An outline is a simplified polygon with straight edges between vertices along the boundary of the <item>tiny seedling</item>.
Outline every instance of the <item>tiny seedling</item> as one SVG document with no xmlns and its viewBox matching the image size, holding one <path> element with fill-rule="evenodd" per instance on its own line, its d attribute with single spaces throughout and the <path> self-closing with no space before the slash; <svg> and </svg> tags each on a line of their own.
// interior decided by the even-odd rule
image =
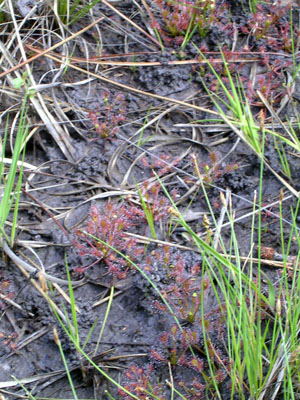
<svg viewBox="0 0 300 400">
<path fill-rule="evenodd" d="M 93 125 L 93 128 L 97 134 L 97 137 L 91 140 L 96 140 L 100 138 L 104 140 L 104 144 L 109 140 L 113 140 L 116 136 L 118 132 L 118 128 L 119 124 L 125 120 L 125 115 L 126 111 L 125 100 L 123 94 L 118 93 L 112 101 L 111 96 L 112 98 L 111 92 L 105 91 L 102 96 L 103 103 L 102 108 L 98 111 L 90 111 L 88 116 Z"/>
</svg>

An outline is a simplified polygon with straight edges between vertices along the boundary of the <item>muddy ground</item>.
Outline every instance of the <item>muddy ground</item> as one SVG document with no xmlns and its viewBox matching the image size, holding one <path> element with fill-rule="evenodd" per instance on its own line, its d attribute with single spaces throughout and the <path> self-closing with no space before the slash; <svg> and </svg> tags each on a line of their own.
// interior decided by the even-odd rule
<svg viewBox="0 0 300 400">
<path fill-rule="evenodd" d="M 221 121 L 214 122 L 208 110 L 217 111 L 204 88 L 205 83 L 210 89 L 215 85 L 214 78 L 207 68 L 204 72 L 198 64 L 176 63 L 187 60 L 196 60 L 199 53 L 190 42 L 180 54 L 180 46 L 174 41 L 167 45 L 164 52 L 151 40 L 102 3 L 93 7 L 93 18 L 105 17 L 104 21 L 75 39 L 76 45 L 72 57 L 86 57 L 86 45 L 90 57 L 97 56 L 96 42 L 101 40 L 102 56 L 117 56 L 118 61 L 160 62 L 149 66 L 89 65 L 89 70 L 121 84 L 160 96 L 188 102 L 203 109 L 194 109 L 118 87 L 70 68 L 64 74 L 58 61 L 44 57 L 31 64 L 36 82 L 46 84 L 57 80 L 60 84 L 41 93 L 67 138 L 69 149 L 64 153 L 31 105 L 29 109 L 30 124 L 39 128 L 27 145 L 25 161 L 37 167 L 36 171 L 24 171 L 24 192 L 21 197 L 15 253 L 38 268 L 42 265 L 51 276 L 67 280 L 65 255 L 74 281 L 85 280 L 74 289 L 78 313 L 78 324 L 81 343 L 86 339 L 94 323 L 95 328 L 84 350 L 105 372 L 122 385 L 126 385 L 130 380 L 124 373 L 133 363 L 146 371 L 152 366 L 152 383 L 158 385 L 157 396 L 161 399 L 170 399 L 170 392 L 165 380 L 170 380 L 170 372 L 167 362 L 157 359 L 154 352 L 164 355 L 164 349 L 158 338 L 173 327 L 173 317 L 156 307 L 157 295 L 151 286 L 137 270 L 119 267 L 125 279 L 111 273 L 110 266 L 103 260 L 83 271 L 84 267 L 96 261 L 91 255 L 81 256 L 74 243 L 78 236 L 76 229 L 86 229 L 92 205 L 106 213 L 108 200 L 119 206 L 138 207 L 139 199 L 136 184 L 153 179 L 151 167 L 157 160 L 149 154 L 166 157 L 169 164 L 176 160 L 175 167 L 163 172 L 163 181 L 169 192 L 174 191 L 174 200 L 180 210 L 190 225 L 203 239 L 207 239 L 210 229 L 204 219 L 212 220 L 203 191 L 197 182 L 192 157 L 198 158 L 201 171 L 207 178 L 207 194 L 217 221 L 221 211 L 220 191 L 231 191 L 232 206 L 236 219 L 252 212 L 254 195 L 259 192 L 260 159 Z M 57 329 L 79 399 L 108 399 L 107 390 L 117 399 L 124 398 L 113 385 L 80 357 L 60 326 L 48 303 L 33 285 L 31 280 L 39 281 L 35 273 L 27 278 L 8 257 L 2 256 L 2 290 L 22 309 L 2 300 L 0 326 L 3 338 L 0 343 L 0 391 L 6 399 L 24 398 L 24 389 L 12 379 L 14 375 L 37 398 L 73 399 L 60 353 L 53 336 L 53 326 Z M 242 34 L 241 26 L 246 25 L 249 17 L 248 2 L 229 1 L 232 32 L 221 30 L 229 11 L 224 12 L 222 21 L 203 38 L 197 34 L 192 38 L 197 47 L 209 52 L 219 52 L 219 46 L 242 51 L 248 45 L 256 62 L 234 63 L 243 79 L 248 78 L 255 65 L 262 77 L 270 71 L 262 62 L 264 55 L 259 53 L 265 38 L 256 39 L 248 33 Z M 157 240 L 177 245 L 170 249 L 168 265 L 176 265 L 180 259 L 186 276 L 193 273 L 193 268 L 202 264 L 202 256 L 187 233 L 169 212 L 170 204 L 161 190 L 159 196 L 164 199 L 161 216 L 155 224 Z M 145 249 L 134 258 L 162 292 L 173 282 L 163 260 L 163 246 L 152 240 L 146 245 L 140 237 L 133 246 Z M 284 190 L 283 225 L 285 240 L 288 240 L 292 222 L 290 208 L 295 209 L 297 201 L 265 165 L 262 192 L 262 204 L 268 205 L 278 201 L 280 190 Z M 221 359 L 226 363 L 224 326 L 213 289 L 207 288 L 204 304 L 211 326 L 211 339 Z M 300 183 L 299 155 L 289 151 L 287 155 L 291 169 L 289 179 L 284 173 L 273 139 L 267 137 L 265 145 L 265 158 L 273 169 L 298 191 Z M 262 212 L 262 245 L 271 247 L 280 253 L 281 241 L 278 203 Z M 286 92 L 282 86 L 273 89 L 277 96 L 274 107 L 282 118 L 292 118 L 299 109 L 300 81 L 296 81 L 292 96 L 280 110 Z M 142 1 L 117 3 L 116 8 L 146 31 L 150 25 Z M 205 384 L 197 369 L 179 363 L 171 369 L 174 382 L 179 388 L 181 381 L 190 389 L 195 381 Z M 99 138 L 91 112 L 96 112 L 100 122 L 104 120 L 107 103 L 111 105 L 109 119 L 121 113 L 113 138 Z M 252 215 L 234 224 L 241 256 L 249 255 Z M 133 224 L 127 231 L 151 239 L 151 232 L 141 215 L 131 213 Z M 207 369 L 201 323 L 184 325 L 197 333 L 197 355 Z M 291 66 L 284 64 L 289 55 L 282 50 L 283 55 L 270 55 L 270 63 L 283 65 L 277 71 L 279 83 Z M 49 284 L 48 294 L 62 311 L 64 304 L 70 316 L 70 308 L 56 286 Z M 111 285 L 115 285 L 115 294 L 99 346 L 97 342 L 107 307 L 107 301 L 98 302 L 110 295 Z M 216 361 L 216 367 L 224 377 L 219 385 L 223 398 L 228 399 L 230 385 L 222 365 Z M 214 398 L 213 391 L 206 387 L 199 398 L 186 389 L 181 389 L 187 399 Z M 265 271 L 274 284 L 280 279 L 280 270 L 265 267 Z M 92 17 L 86 16 L 72 26 L 72 33 L 82 29 Z M 230 230 L 228 225 L 221 228 L 225 246 L 230 246 Z M 34 47 L 42 48 L 41 27 L 36 26 Z M 15 101 L 2 95 L 2 112 Z M 253 112 L 256 116 L 261 107 L 257 99 L 253 99 Z M 282 25 L 289 21 L 289 11 L 279 19 Z M 37 17 L 32 17 L 26 25 L 29 30 Z M 299 249 L 291 244 L 291 254 L 296 255 Z M 271 124 L 270 114 L 266 113 L 266 123 Z M 266 46 L 266 52 L 272 52 L 271 44 Z M 85 63 L 73 63 L 86 69 Z M 61 288 L 68 293 L 67 285 Z M 40 9 L 46 15 L 49 10 Z"/>
</svg>

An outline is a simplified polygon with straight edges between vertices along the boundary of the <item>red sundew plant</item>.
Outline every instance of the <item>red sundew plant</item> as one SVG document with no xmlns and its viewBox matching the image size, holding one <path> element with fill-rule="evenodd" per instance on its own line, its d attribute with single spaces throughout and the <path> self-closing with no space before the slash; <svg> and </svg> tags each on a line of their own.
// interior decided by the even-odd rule
<svg viewBox="0 0 300 400">
<path fill-rule="evenodd" d="M 201 384 L 198 379 L 194 378 L 194 379 L 191 385 L 189 385 L 183 381 L 178 381 L 178 385 L 185 393 L 185 397 L 189 400 L 204 400 L 208 398 L 207 396 L 208 392 L 208 387 L 211 387 L 212 392 L 212 394 L 214 390 L 213 385 L 210 384 L 211 378 L 207 377 L 206 378 L 206 382 L 205 384 Z M 226 377 L 226 373 L 222 370 L 221 369 L 219 370 L 214 372 L 214 379 L 215 383 L 220 384 L 224 381 Z M 214 398 L 213 393 L 211 398 Z"/>
<path fill-rule="evenodd" d="M 268 34 L 276 32 L 277 36 L 280 31 L 282 25 L 280 19 L 287 14 L 291 7 L 291 3 L 284 6 L 280 4 L 280 1 L 276 2 L 271 2 L 274 4 L 267 4 L 263 5 L 257 4 L 256 9 L 258 10 L 253 14 L 251 14 L 248 20 L 248 24 L 241 28 L 243 33 L 251 34 L 258 40 L 267 37 L 267 33 Z"/>
<path fill-rule="evenodd" d="M 10 281 L 6 279 L 2 279 L 2 276 L 0 272 L 0 293 L 6 298 L 11 299 L 14 295 L 14 294 L 10 289 L 11 282 Z M 0 308 L 2 308 L 5 306 L 5 302 L 0 301 Z"/>
<path fill-rule="evenodd" d="M 198 400 L 207 398 L 205 393 L 206 391 L 207 386 L 208 385 L 199 383 L 197 379 L 194 379 L 194 380 L 191 386 L 187 385 L 184 381 L 179 381 L 178 384 L 181 389 L 185 391 L 185 397 L 186 397 L 190 400 Z"/>
<path fill-rule="evenodd" d="M 203 281 L 199 278 L 200 272 L 200 266 L 197 265 L 192 268 L 191 273 L 187 276 L 184 270 L 184 262 L 181 259 L 173 268 L 172 273 L 169 275 L 174 277 L 175 283 L 169 286 L 164 290 L 162 290 L 162 294 L 169 304 L 177 317 L 184 320 L 189 323 L 193 323 L 197 321 L 197 317 L 205 292 L 210 286 L 209 280 L 205 279 Z M 157 309 L 164 312 L 169 312 L 169 309 L 164 304 L 159 301 L 155 301 L 154 304 Z"/>
<path fill-rule="evenodd" d="M 196 332 L 186 329 L 180 331 L 177 325 L 172 325 L 171 329 L 167 332 L 161 334 L 158 340 L 160 344 L 163 348 L 163 350 L 150 349 L 150 357 L 159 362 L 163 362 L 170 363 L 174 366 L 179 365 L 191 368 L 198 372 L 202 372 L 203 368 L 203 361 L 195 356 L 186 356 L 189 349 L 189 345 L 198 344 L 198 337 Z"/>
<path fill-rule="evenodd" d="M 111 94 L 106 90 L 103 95 L 103 100 L 104 104 L 103 108 L 99 111 L 90 111 L 88 116 L 93 125 L 94 129 L 100 138 L 104 139 L 105 141 L 113 139 L 116 135 L 118 131 L 118 125 L 125 120 L 125 116 L 126 110 L 124 94 L 118 93 L 112 101 Z M 94 138 L 95 141 L 97 138 Z"/>
<path fill-rule="evenodd" d="M 282 81 L 284 77 L 282 71 L 287 68 L 292 66 L 292 62 L 290 61 L 282 61 L 278 59 L 272 60 L 270 60 L 270 56 L 266 50 L 264 46 L 260 46 L 259 50 L 262 57 L 261 63 L 263 66 L 267 66 L 269 72 L 272 72 L 274 75 L 274 80 L 277 75 Z"/>
<path fill-rule="evenodd" d="M 256 80 L 254 86 L 251 81 L 248 82 L 247 87 L 247 97 L 250 104 L 258 106 L 264 106 L 257 94 L 258 90 L 270 104 L 274 104 L 280 102 L 283 96 L 287 91 L 285 87 L 282 84 L 282 82 L 274 72 L 270 71 L 266 73 L 256 76 Z"/>
<path fill-rule="evenodd" d="M 151 184 L 147 181 L 142 184 L 141 192 L 146 201 L 146 205 L 148 209 L 148 211 L 152 216 L 154 221 L 157 222 L 164 219 L 168 218 L 170 215 L 170 209 L 172 205 L 168 198 L 161 194 L 162 190 L 159 183 Z M 176 199 L 177 195 L 176 190 L 172 190 L 171 195 L 172 199 Z"/>
<path fill-rule="evenodd" d="M 153 26 L 159 33 L 164 40 L 166 44 L 171 44 L 174 39 L 177 44 L 182 44 L 185 35 L 188 31 L 192 33 L 197 30 L 202 37 L 205 37 L 210 29 L 213 23 L 218 20 L 224 7 L 225 4 L 216 6 L 216 0 L 197 0 L 192 2 L 185 0 L 155 0 L 155 2 L 159 8 L 164 24 L 164 29 L 154 18 L 152 21 Z"/>
<path fill-rule="evenodd" d="M 180 158 L 178 157 L 173 158 L 170 154 L 165 154 L 163 153 L 159 155 L 159 158 L 154 158 L 154 156 L 150 162 L 149 157 L 144 156 L 141 160 L 143 166 L 152 170 L 155 170 L 158 176 L 162 176 L 167 174 L 167 173 L 171 172 L 173 167 L 178 165 L 180 161 Z"/>
<path fill-rule="evenodd" d="M 11 334 L 7 334 L 3 332 L 0 332 L 0 339 L 3 345 L 8 346 L 10 350 L 14 351 L 16 349 L 17 345 L 15 342 L 15 340 L 18 336 L 18 334 L 19 333 L 15 332 Z"/>
<path fill-rule="evenodd" d="M 238 163 L 232 164 L 228 164 L 223 166 L 220 161 L 220 157 L 219 153 L 215 152 L 211 152 L 209 155 L 209 162 L 202 162 L 197 158 L 193 155 L 192 159 L 194 166 L 194 173 L 197 178 L 200 172 L 203 182 L 208 184 L 216 182 L 219 179 L 224 175 L 238 169 Z M 189 183 L 191 182 L 190 177 L 185 180 Z"/>
<path fill-rule="evenodd" d="M 74 245 L 78 250 L 80 256 L 90 256 L 96 260 L 90 265 L 76 268 L 77 272 L 82 273 L 88 268 L 102 260 L 106 263 L 109 269 L 109 273 L 116 275 L 118 279 L 122 279 L 126 277 L 130 266 L 126 260 L 115 252 L 110 246 L 121 252 L 123 252 L 132 259 L 136 259 L 144 249 L 136 247 L 136 240 L 133 238 L 128 238 L 125 233 L 130 228 L 135 225 L 134 221 L 138 221 L 142 213 L 135 207 L 128 207 L 124 205 L 119 206 L 114 204 L 109 201 L 100 211 L 96 205 L 91 207 L 89 219 L 86 226 L 75 231 L 76 237 L 74 241 Z"/>
<path fill-rule="evenodd" d="M 226 69 L 224 65 L 224 62 L 216 62 L 215 58 L 211 57 L 208 58 L 208 60 L 211 65 L 217 73 L 217 74 L 222 76 L 227 78 L 228 74 L 227 70 L 228 69 L 228 70 L 231 75 L 241 70 L 245 64 L 245 62 L 240 62 L 241 59 L 246 58 L 242 49 L 241 52 L 234 52 L 227 48 L 227 46 L 223 46 L 221 50 L 221 54 L 222 53 L 225 60 L 226 60 L 227 64 L 227 69 Z"/>
<path fill-rule="evenodd" d="M 147 400 L 151 398 L 159 398 L 159 400 L 166 400 L 166 398 L 163 394 L 164 390 L 163 384 L 159 383 L 153 384 L 150 382 L 154 380 L 152 377 L 153 371 L 153 366 L 151 365 L 148 366 L 147 370 L 134 364 L 131 364 L 126 372 L 124 373 L 127 381 L 123 386 L 125 389 L 134 394 L 141 400 Z M 132 399 L 132 397 L 125 392 L 119 388 L 118 394 L 126 400 Z"/>
<path fill-rule="evenodd" d="M 160 268 L 162 267 L 167 273 L 168 278 L 174 279 L 175 271 L 182 269 L 183 271 L 185 263 L 183 259 L 180 254 L 176 253 L 172 253 L 172 248 L 169 246 L 164 246 L 157 250 L 152 251 L 150 256 L 146 257 L 145 264 L 142 265 L 142 269 L 147 273 L 149 272 L 153 272 L 158 264 Z M 167 311 L 162 304 L 158 302 L 157 305 L 154 303 L 155 307 L 163 311 Z"/>
<path fill-rule="evenodd" d="M 146 273 L 147 272 L 151 272 L 153 269 L 153 265 L 158 264 L 162 266 L 163 268 L 169 272 L 174 266 L 171 261 L 171 250 L 170 246 L 163 246 L 162 249 L 158 250 L 152 251 L 151 255 L 146 258 L 146 263 L 142 266 Z M 182 260 L 181 256 L 178 260 Z M 181 261 L 176 261 L 179 262 Z"/>
<path fill-rule="evenodd" d="M 269 55 L 264 46 L 260 46 L 259 50 L 262 58 L 261 63 L 262 65 L 267 67 L 268 71 L 263 74 L 257 74 L 255 81 L 249 80 L 246 85 L 247 90 L 246 91 L 248 100 L 250 104 L 258 106 L 264 106 L 257 94 L 257 91 L 260 91 L 270 104 L 278 103 L 287 92 L 287 88 L 283 86 L 282 82 L 284 81 L 284 75 L 283 70 L 291 66 L 291 61 L 287 61 L 283 62 L 278 59 L 273 59 L 271 60 Z"/>
<path fill-rule="evenodd" d="M 292 5 L 292 1 L 287 3 L 279 0 L 279 1 L 261 4 L 257 4 L 257 12 L 250 15 L 247 23 L 241 27 L 241 32 L 252 36 L 255 40 L 259 40 L 263 39 L 265 44 L 271 48 L 273 52 L 276 50 L 283 50 L 288 52 L 292 52 L 291 25 L 290 21 L 283 17 L 289 16 L 289 12 Z M 299 28 L 295 27 L 293 33 L 295 44 L 299 35 Z"/>
<path fill-rule="evenodd" d="M 281 85 L 279 81 L 276 81 L 271 71 L 263 75 L 256 75 L 256 83 L 254 87 L 251 81 L 249 81 L 247 86 L 248 92 L 247 97 L 250 103 L 254 105 L 262 104 L 260 101 L 257 102 L 258 97 L 256 93 L 258 89 L 269 102 L 274 103 L 280 94 L 278 94 L 278 89 Z"/>
</svg>

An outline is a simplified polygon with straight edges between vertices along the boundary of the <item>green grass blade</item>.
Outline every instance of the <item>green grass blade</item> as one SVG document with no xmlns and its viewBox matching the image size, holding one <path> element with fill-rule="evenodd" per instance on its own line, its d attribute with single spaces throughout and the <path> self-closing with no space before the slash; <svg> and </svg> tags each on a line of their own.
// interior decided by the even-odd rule
<svg viewBox="0 0 300 400">
<path fill-rule="evenodd" d="M 108 303 L 104 317 L 99 335 L 96 346 L 94 351 L 94 355 L 96 355 L 98 350 L 99 345 L 102 338 L 103 334 L 106 324 L 111 307 L 114 295 L 114 286 L 112 286 L 110 292 L 109 300 Z"/>
</svg>

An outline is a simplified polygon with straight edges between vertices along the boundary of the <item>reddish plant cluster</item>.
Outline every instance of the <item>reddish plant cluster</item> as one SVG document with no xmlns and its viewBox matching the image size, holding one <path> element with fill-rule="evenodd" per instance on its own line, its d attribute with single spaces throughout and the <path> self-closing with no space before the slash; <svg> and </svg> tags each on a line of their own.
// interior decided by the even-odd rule
<svg viewBox="0 0 300 400">
<path fill-rule="evenodd" d="M 3 278 L 2 274 L 0 272 L 0 294 L 6 298 L 11 299 L 14 295 L 13 291 L 12 293 L 10 288 L 11 282 L 8 280 Z M 5 306 L 5 302 L 0 301 L 0 308 L 2 308 Z"/>
<path fill-rule="evenodd" d="M 153 270 L 153 265 L 154 265 L 158 264 L 168 272 L 168 277 L 169 275 L 169 271 L 175 266 L 172 264 L 171 257 L 171 248 L 168 246 L 163 246 L 163 248 L 159 250 L 153 251 L 152 251 L 151 255 L 146 258 L 146 261 L 144 265 L 143 264 L 143 269 L 147 272 L 152 272 Z M 177 262 L 181 262 L 182 258 L 180 256 Z"/>
<path fill-rule="evenodd" d="M 210 281 L 206 278 L 201 276 L 201 266 L 198 264 L 190 268 L 186 267 L 185 262 L 180 253 L 171 251 L 173 250 L 167 246 L 160 251 L 153 252 L 144 269 L 151 272 L 151 268 L 157 261 L 167 272 L 167 277 L 174 282 L 161 292 L 170 307 L 170 308 L 161 300 L 154 302 L 154 307 L 161 312 L 175 316 L 186 323 L 193 324 L 193 330 L 186 329 L 180 330 L 177 325 L 173 325 L 165 332 L 160 335 L 158 345 L 150 351 L 150 357 L 159 362 L 169 363 L 174 366 L 179 365 L 191 368 L 205 378 L 205 386 L 196 379 L 191 387 L 187 385 L 184 389 L 188 395 L 187 398 L 194 399 L 203 394 L 203 390 L 209 388 L 209 378 L 205 374 L 203 361 L 189 351 L 191 345 L 194 351 L 201 349 L 200 348 L 198 333 L 205 329 L 206 335 L 205 341 L 219 384 L 225 379 L 224 366 L 228 367 L 228 360 L 221 351 L 215 347 L 210 339 L 210 335 L 212 332 L 217 335 L 219 341 L 224 342 L 224 330 L 226 326 L 224 317 L 225 311 L 223 307 L 219 306 L 207 313 L 201 315 L 201 304 L 210 286 Z"/>
<path fill-rule="evenodd" d="M 3 345 L 8 346 L 10 350 L 14 351 L 16 349 L 17 345 L 15 341 L 15 340 L 18 336 L 18 334 L 19 333 L 15 332 L 11 334 L 7 334 L 3 332 L 0 332 L 0 339 Z"/>
<path fill-rule="evenodd" d="M 141 159 L 142 165 L 146 168 L 148 168 L 155 171 L 156 172 L 158 176 L 162 176 L 167 174 L 167 173 L 171 172 L 173 167 L 178 165 L 180 161 L 180 157 L 176 157 L 174 158 L 169 154 L 161 153 L 158 158 L 156 158 L 152 157 L 152 160 L 149 159 L 151 158 L 146 156 Z"/>
<path fill-rule="evenodd" d="M 227 62 L 227 70 L 224 66 L 223 60 L 219 57 L 206 57 L 220 78 L 222 76 L 222 81 L 230 93 L 230 83 L 228 74 L 228 70 L 232 77 L 234 73 L 240 73 L 236 83 L 243 86 L 242 97 L 245 94 L 250 105 L 259 106 L 264 106 L 257 94 L 259 90 L 267 100 L 272 104 L 280 102 L 285 94 L 287 94 L 288 88 L 284 86 L 283 81 L 285 83 L 284 70 L 291 65 L 291 61 L 283 58 L 285 56 L 284 52 L 293 53 L 293 44 L 298 43 L 300 34 L 299 27 L 293 25 L 293 32 L 291 31 L 290 10 L 293 2 L 269 0 L 256 5 L 256 12 L 247 14 L 247 20 L 242 25 L 233 27 L 240 37 L 247 35 L 247 44 L 238 51 L 232 52 L 224 47 L 222 49 L 223 56 Z M 204 81 L 207 88 L 214 93 L 220 88 L 220 83 L 207 65 L 203 64 L 194 68 L 195 71 L 200 74 L 200 78 Z M 252 59 L 260 59 L 259 63 L 262 68 L 259 68 L 255 79 L 249 80 L 249 69 L 243 67 L 248 64 L 245 59 L 249 58 Z M 218 21 L 217 25 L 219 30 L 228 37 L 231 27 Z M 207 52 L 209 49 L 202 45 L 201 51 Z"/>
<path fill-rule="evenodd" d="M 288 87 L 285 87 L 283 83 L 285 81 L 284 70 L 292 65 L 292 61 L 285 61 L 273 55 L 271 60 L 265 46 L 259 46 L 259 55 L 261 68 L 261 72 L 256 75 L 254 79 L 249 80 L 245 73 L 244 67 L 245 65 L 245 58 L 252 54 L 250 51 L 231 52 L 223 48 L 222 53 L 227 63 L 226 69 L 224 63 L 220 58 L 207 57 L 209 62 L 219 77 L 222 77 L 222 82 L 231 94 L 231 79 L 242 87 L 241 101 L 245 95 L 250 105 L 264 107 L 256 91 L 261 92 L 266 99 L 272 104 L 280 102 L 282 98 L 288 91 Z M 200 65 L 199 67 L 195 67 L 194 71 L 199 74 L 202 81 L 211 93 L 218 93 L 220 89 L 220 82 L 207 65 Z M 229 70 L 230 77 L 227 75 Z M 234 74 L 239 73 L 238 77 Z M 256 54 L 251 57 L 257 57 Z M 224 101 L 228 102 L 228 98 Z"/>
<path fill-rule="evenodd" d="M 92 122 L 94 130 L 95 130 L 99 137 L 105 140 L 112 140 L 116 135 L 118 131 L 118 125 L 125 120 L 125 116 L 126 110 L 124 94 L 118 93 L 112 101 L 111 98 L 111 94 L 106 90 L 103 95 L 103 101 L 104 105 L 102 109 L 98 111 L 90 111 L 88 115 L 91 122 Z"/>
<path fill-rule="evenodd" d="M 157 361 L 162 362 L 170 363 L 174 366 L 179 365 L 191 368 L 198 372 L 202 372 L 203 368 L 203 361 L 195 356 L 186 356 L 190 346 L 198 343 L 198 338 L 196 332 L 186 329 L 180 331 L 177 325 L 173 325 L 169 331 L 164 333 L 160 335 L 159 340 L 160 343 L 163 347 L 164 351 L 151 349 L 150 352 L 150 356 Z"/>
<path fill-rule="evenodd" d="M 184 320 L 189 323 L 193 323 L 198 321 L 197 317 L 205 292 L 210 286 L 209 281 L 205 279 L 201 281 L 201 273 L 199 265 L 192 267 L 189 274 L 185 272 L 185 264 L 182 258 L 180 257 L 175 265 L 173 265 L 169 276 L 173 278 L 175 282 L 162 291 L 163 296 L 171 307 L 176 317 Z M 160 301 L 156 301 L 154 304 L 159 311 L 169 312 L 168 307 Z"/>
<path fill-rule="evenodd" d="M 219 76 L 221 75 L 223 77 L 228 77 L 228 73 L 233 74 L 240 71 L 243 67 L 245 64 L 244 60 L 245 56 L 243 51 L 237 52 L 231 51 L 227 46 L 223 46 L 221 50 L 222 52 L 223 57 L 227 64 L 227 69 L 225 68 L 225 64 L 222 59 L 222 62 L 216 62 L 215 58 L 209 57 L 208 60 L 212 66 Z"/>
<path fill-rule="evenodd" d="M 262 58 L 261 63 L 262 65 L 267 67 L 268 69 L 265 73 L 257 74 L 255 81 L 251 80 L 248 81 L 246 86 L 247 90 L 246 92 L 249 103 L 256 106 L 264 106 L 257 94 L 257 91 L 261 92 L 266 99 L 271 104 L 279 103 L 283 96 L 283 95 L 287 93 L 287 87 L 284 87 L 282 82 L 286 81 L 285 80 L 283 70 L 291 66 L 291 61 L 287 61 L 283 62 L 278 59 L 270 60 L 270 57 L 266 51 L 265 47 L 261 45 L 260 49 L 260 53 Z"/>
<path fill-rule="evenodd" d="M 209 398 L 211 397 L 208 397 L 209 390 L 209 386 L 213 387 L 213 383 L 210 385 L 210 379 L 206 376 L 207 382 L 206 384 L 201 384 L 197 378 L 194 378 L 193 382 L 190 385 L 185 382 L 181 381 L 178 382 L 179 387 L 185 392 L 185 397 L 190 400 L 200 400 Z M 214 380 L 219 384 L 220 384 L 225 380 L 226 376 L 225 372 L 221 369 L 217 370 L 219 371 L 215 371 L 214 376 Z M 211 393 L 212 398 L 214 398 L 213 391 Z"/>
<path fill-rule="evenodd" d="M 194 165 L 194 172 L 195 176 L 199 179 L 199 173 L 205 184 L 206 182 L 208 184 L 216 182 L 219 179 L 226 174 L 238 169 L 238 163 L 230 164 L 223 166 L 220 161 L 220 157 L 219 153 L 215 152 L 209 152 L 209 160 L 206 162 L 201 162 L 194 154 L 192 157 L 192 161 Z M 188 183 L 195 183 L 189 178 L 187 178 L 186 181 Z"/>
<path fill-rule="evenodd" d="M 290 23 L 283 20 L 282 17 L 288 15 L 292 2 L 284 5 L 283 2 L 278 1 L 274 2 L 273 1 L 269 4 L 257 4 L 255 13 L 249 15 L 247 23 L 241 27 L 242 33 L 247 34 L 253 37 L 257 40 L 263 39 L 266 40 L 267 45 L 272 46 L 273 49 L 291 51 L 291 40 Z"/>
<path fill-rule="evenodd" d="M 81 274 L 88 268 L 102 260 L 107 264 L 110 273 L 116 275 L 118 279 L 122 279 L 126 277 L 130 264 L 126 259 L 116 253 L 113 249 L 126 254 L 131 260 L 136 259 L 143 249 L 136 247 L 136 240 L 133 238 L 128 238 L 125 233 L 130 228 L 136 224 L 133 222 L 138 220 L 142 214 L 136 207 L 128 207 L 125 205 L 116 205 L 109 201 L 100 211 L 97 206 L 93 205 L 90 210 L 90 215 L 87 224 L 84 228 L 76 230 L 74 244 L 79 251 L 79 256 L 89 256 L 95 259 L 92 264 L 84 267 L 79 267 L 75 270 Z"/>
<path fill-rule="evenodd" d="M 194 379 L 191 385 L 189 385 L 183 381 L 179 381 L 178 384 L 181 389 L 185 391 L 185 396 L 190 400 L 198 400 L 207 398 L 205 394 L 206 388 L 207 390 L 207 386 L 206 384 L 202 384 L 196 379 Z"/>
<path fill-rule="evenodd" d="M 185 0 L 178 0 L 174 1 L 170 0 L 154 0 L 159 8 L 164 27 L 154 18 L 152 20 L 152 25 L 159 33 L 167 45 L 173 44 L 174 40 L 177 45 L 182 43 L 187 32 L 192 35 L 196 30 L 204 38 L 212 26 L 212 24 L 218 21 L 227 6 L 224 1 L 216 5 L 216 0 L 197 0 L 192 2 Z"/>
<path fill-rule="evenodd" d="M 262 94 L 268 101 L 270 104 L 274 103 L 282 98 L 281 93 L 283 88 L 281 83 L 275 79 L 274 74 L 270 71 L 265 74 L 259 75 L 256 76 L 256 81 L 253 86 L 253 82 L 249 81 L 247 85 L 248 90 L 247 95 L 248 101 L 249 99 L 250 104 L 255 105 L 263 105 L 259 99 L 257 92 L 258 89 Z"/>
<path fill-rule="evenodd" d="M 141 192 L 146 201 L 147 208 L 153 217 L 154 221 L 157 222 L 165 219 L 170 216 L 171 203 L 169 199 L 161 193 L 162 189 L 158 182 L 152 183 L 145 181 L 142 185 Z M 171 197 L 175 200 L 177 196 L 176 190 L 171 190 Z"/>
<path fill-rule="evenodd" d="M 141 400 L 147 400 L 151 398 L 159 398 L 160 400 L 164 400 L 166 399 L 163 393 L 163 385 L 158 383 L 152 384 L 151 381 L 155 380 L 152 377 L 153 370 L 153 366 L 151 365 L 148 366 L 147 370 L 134 364 L 131 364 L 125 374 L 127 381 L 123 386 L 125 389 L 134 394 Z M 126 400 L 132 399 L 132 397 L 125 392 L 119 388 L 118 394 Z"/>
</svg>

